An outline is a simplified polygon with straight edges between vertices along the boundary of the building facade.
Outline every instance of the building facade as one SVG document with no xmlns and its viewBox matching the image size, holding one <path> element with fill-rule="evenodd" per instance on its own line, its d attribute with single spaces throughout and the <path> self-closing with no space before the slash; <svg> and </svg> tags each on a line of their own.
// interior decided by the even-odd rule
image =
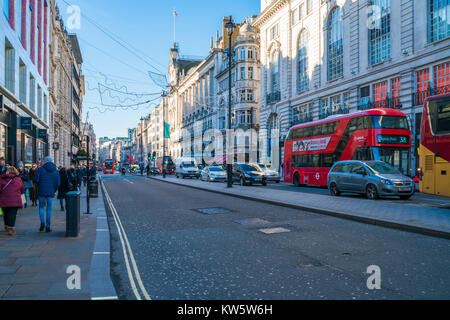
<svg viewBox="0 0 450 320">
<path fill-rule="evenodd" d="M 9 163 L 16 165 L 20 160 L 24 163 L 37 163 L 45 157 L 48 153 L 49 105 L 48 74 L 49 52 L 48 48 L 49 38 L 49 5 L 47 0 L 5 0 L 1 2 L 2 8 L 0 20 L 0 44 L 2 48 L 0 55 L 0 157 L 4 157 Z"/>
<path fill-rule="evenodd" d="M 386 159 L 400 163 L 412 174 L 418 165 L 418 140 L 420 132 L 420 124 L 424 98 L 432 94 L 449 92 L 450 84 L 450 4 L 446 1 L 424 0 L 419 1 L 367 0 L 354 1 L 348 0 L 261 0 L 261 14 L 254 20 L 253 25 L 260 29 L 261 43 L 261 78 L 260 137 L 264 144 L 264 162 L 282 162 L 283 142 L 291 125 L 325 118 L 331 115 L 377 107 L 398 108 L 407 115 L 414 137 L 410 161 L 406 155 L 394 154 L 386 155 Z M 275 145 L 279 152 L 273 153 Z"/>
</svg>

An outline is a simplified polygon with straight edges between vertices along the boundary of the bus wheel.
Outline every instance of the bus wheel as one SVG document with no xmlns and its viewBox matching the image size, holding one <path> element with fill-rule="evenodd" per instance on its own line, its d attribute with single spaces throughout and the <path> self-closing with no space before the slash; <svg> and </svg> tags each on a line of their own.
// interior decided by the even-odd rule
<svg viewBox="0 0 450 320">
<path fill-rule="evenodd" d="M 366 191 L 366 195 L 368 199 L 373 200 L 379 199 L 378 198 L 378 193 L 376 188 L 373 184 L 369 184 L 367 187 Z"/>
<path fill-rule="evenodd" d="M 330 186 L 330 194 L 333 196 L 339 196 L 340 194 L 340 192 L 336 184 L 337 183 L 332 183 Z"/>
<path fill-rule="evenodd" d="M 294 176 L 294 181 L 293 179 L 295 187 L 300 187 L 300 178 L 298 173 L 297 172 Z"/>
</svg>

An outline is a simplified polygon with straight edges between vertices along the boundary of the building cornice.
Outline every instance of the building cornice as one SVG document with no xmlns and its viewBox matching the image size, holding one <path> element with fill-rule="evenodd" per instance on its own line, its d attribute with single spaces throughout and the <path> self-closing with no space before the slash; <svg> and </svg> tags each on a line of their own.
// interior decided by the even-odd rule
<svg viewBox="0 0 450 320">
<path fill-rule="evenodd" d="M 255 19 L 252 23 L 252 25 L 258 28 L 259 28 L 272 17 L 282 8 L 291 1 L 289 0 L 273 0 L 271 4 L 261 13 Z"/>
</svg>

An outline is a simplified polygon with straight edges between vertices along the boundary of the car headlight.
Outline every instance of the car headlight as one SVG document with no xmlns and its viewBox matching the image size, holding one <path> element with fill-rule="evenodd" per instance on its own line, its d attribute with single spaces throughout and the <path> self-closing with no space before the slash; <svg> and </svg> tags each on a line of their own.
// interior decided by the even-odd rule
<svg viewBox="0 0 450 320">
<path fill-rule="evenodd" d="M 383 179 L 381 180 L 383 184 L 391 186 L 393 185 L 392 181 L 391 181 L 387 179 Z"/>
</svg>

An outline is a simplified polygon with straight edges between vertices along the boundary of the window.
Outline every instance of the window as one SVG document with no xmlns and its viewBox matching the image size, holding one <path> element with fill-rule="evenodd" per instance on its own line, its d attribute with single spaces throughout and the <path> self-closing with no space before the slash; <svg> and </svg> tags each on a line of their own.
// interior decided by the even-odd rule
<svg viewBox="0 0 450 320">
<path fill-rule="evenodd" d="M 313 0 L 308 0 L 306 1 L 307 5 L 307 14 L 311 13 L 311 12 L 313 8 Z"/>
<path fill-rule="evenodd" d="M 303 2 L 299 7 L 299 19 L 302 20 L 305 16 L 305 5 Z"/>
<path fill-rule="evenodd" d="M 241 124 L 245 124 L 246 122 L 246 112 L 244 111 L 240 111 L 239 116 L 239 123 Z"/>
<path fill-rule="evenodd" d="M 254 101 L 254 95 L 253 90 L 249 89 L 247 91 L 247 101 L 252 102 Z"/>
<path fill-rule="evenodd" d="M 27 72 L 26 67 L 22 60 L 20 58 L 19 61 L 19 98 L 22 103 L 26 104 L 27 90 L 26 82 L 27 80 Z"/>
<path fill-rule="evenodd" d="M 299 21 L 299 13 L 298 8 L 295 8 L 292 12 L 292 24 L 294 25 L 298 23 Z"/>
<path fill-rule="evenodd" d="M 374 107 L 379 108 L 386 107 L 387 93 L 387 81 L 382 81 L 384 82 L 377 83 L 373 85 L 373 97 Z"/>
<path fill-rule="evenodd" d="M 15 93 L 15 51 L 10 43 L 6 38 L 5 47 L 5 86 L 10 92 Z"/>
<path fill-rule="evenodd" d="M 450 98 L 444 98 L 434 101 L 430 101 L 428 104 L 428 113 L 429 111 L 431 125 L 434 133 L 441 134 L 450 134 Z M 437 114 L 437 119 L 435 118 Z"/>
<path fill-rule="evenodd" d="M 270 31 L 271 35 L 271 40 L 278 38 L 278 25 L 274 25 L 271 29 Z"/>
<path fill-rule="evenodd" d="M 341 9 L 338 7 L 331 12 L 328 23 L 328 80 L 330 81 L 335 80 L 341 77 L 343 73 L 343 24 L 341 14 Z"/>
<path fill-rule="evenodd" d="M 390 58 L 391 45 L 390 44 L 390 0 L 371 0 L 368 4 L 374 8 L 369 14 L 369 20 L 371 23 L 369 27 L 369 62 L 371 65 L 379 63 Z"/>
<path fill-rule="evenodd" d="M 279 76 L 279 51 L 275 51 L 272 55 L 271 63 L 270 67 L 271 75 L 271 92 L 274 93 L 279 92 L 280 88 L 279 83 L 280 74 Z"/>
<path fill-rule="evenodd" d="M 247 111 L 246 114 L 247 118 L 246 120 L 247 124 L 253 124 L 253 122 L 252 111 Z"/>
<path fill-rule="evenodd" d="M 239 100 L 240 102 L 244 102 L 246 98 L 246 90 L 244 89 L 240 90 L 239 91 Z"/>
<path fill-rule="evenodd" d="M 17 13 L 16 20 L 16 30 L 18 37 L 19 40 L 21 40 L 22 26 L 22 7 L 21 0 L 19 0 L 17 4 L 17 8 L 16 13 Z"/>
<path fill-rule="evenodd" d="M 434 85 L 436 90 L 436 94 L 442 94 L 449 93 L 450 91 L 450 62 L 448 62 L 443 64 L 435 66 L 434 69 Z"/>
<path fill-rule="evenodd" d="M 450 1 L 446 0 L 429 0 L 429 6 L 428 8 L 429 12 L 429 22 L 428 20 L 429 38 L 430 42 L 438 41 L 446 38 L 450 36 Z"/>
<path fill-rule="evenodd" d="M 306 30 L 303 30 L 299 36 L 298 45 L 298 92 L 302 92 L 308 89 L 309 84 L 308 71 L 308 50 L 307 46 L 308 38 L 308 34 Z"/>
<path fill-rule="evenodd" d="M 400 85 L 401 87 L 401 81 L 400 77 L 392 79 L 391 80 L 391 88 L 392 106 L 395 108 L 400 105 L 400 98 L 401 90 Z"/>
<path fill-rule="evenodd" d="M 246 78 L 246 69 L 245 67 L 241 67 L 241 73 L 240 71 L 241 75 L 241 80 L 245 80 Z"/>
<path fill-rule="evenodd" d="M 245 60 L 246 58 L 246 48 L 244 47 L 245 48 L 241 48 L 240 53 L 240 60 Z"/>
<path fill-rule="evenodd" d="M 248 78 L 249 80 L 253 80 L 254 76 L 253 73 L 254 75 L 253 71 L 253 67 L 249 67 L 248 70 Z"/>
<path fill-rule="evenodd" d="M 27 20 L 29 22 L 29 26 L 27 34 L 27 47 L 29 51 L 30 49 L 30 57 L 33 51 L 35 50 L 32 47 L 32 43 L 34 35 L 33 34 L 34 30 L 33 26 L 34 22 L 33 15 L 33 9 L 31 3 L 30 4 L 28 9 L 28 13 Z"/>
<path fill-rule="evenodd" d="M 30 92 L 29 102 L 30 106 L 30 108 L 33 112 L 37 111 L 35 109 L 36 89 L 35 80 L 33 76 L 30 76 L 29 84 L 30 88 L 29 92 Z"/>
<path fill-rule="evenodd" d="M 247 58 L 250 59 L 254 59 L 254 54 L 252 53 L 254 53 L 253 49 L 248 49 L 247 52 Z"/>
<path fill-rule="evenodd" d="M 430 90 L 430 78 L 429 69 L 427 68 L 417 72 L 417 93 L 416 104 L 418 105 L 423 104 L 424 100 L 430 95 L 429 88 Z"/>
</svg>

